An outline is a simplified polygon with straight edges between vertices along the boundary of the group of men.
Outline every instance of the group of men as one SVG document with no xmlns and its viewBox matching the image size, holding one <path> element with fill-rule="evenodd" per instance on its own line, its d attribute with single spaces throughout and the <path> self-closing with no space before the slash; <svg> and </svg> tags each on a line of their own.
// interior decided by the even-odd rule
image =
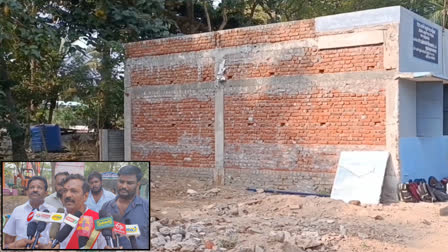
<svg viewBox="0 0 448 252">
<path fill-rule="evenodd" d="M 5 237 L 5 249 L 21 249 L 34 242 L 36 238 L 28 239 L 27 232 L 28 223 L 27 218 L 32 211 L 48 211 L 53 214 L 59 209 L 63 208 L 65 213 L 74 215 L 79 211 L 85 216 L 91 216 L 93 220 L 100 219 L 99 212 L 103 213 L 107 212 L 108 216 L 113 216 L 115 221 L 122 223 L 138 224 L 141 235 L 136 237 L 132 245 L 125 235 L 118 238 L 121 249 L 149 249 L 149 202 L 136 194 L 140 185 L 140 181 L 143 176 L 141 171 L 137 166 L 123 166 L 118 173 L 117 196 L 102 187 L 102 177 L 100 173 L 94 172 L 89 175 L 87 181 L 80 174 L 70 174 L 66 172 L 55 174 L 54 183 L 55 192 L 47 197 L 48 184 L 45 178 L 40 176 L 35 176 L 30 179 L 26 188 L 29 199 L 26 203 L 15 208 L 3 230 Z M 79 249 L 77 229 L 73 228 L 69 235 L 54 248 L 59 249 Z M 52 248 L 49 232 L 51 224 L 47 224 L 38 241 L 36 248 L 41 249 L 47 249 Z M 90 249 L 108 249 L 112 248 L 100 232 Z M 63 223 L 60 228 L 62 229 L 66 224 Z"/>
</svg>

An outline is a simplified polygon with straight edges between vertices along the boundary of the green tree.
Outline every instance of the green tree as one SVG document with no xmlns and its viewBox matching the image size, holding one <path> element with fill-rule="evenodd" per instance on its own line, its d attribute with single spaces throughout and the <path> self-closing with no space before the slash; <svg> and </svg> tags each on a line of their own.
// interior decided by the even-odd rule
<svg viewBox="0 0 448 252">
<path fill-rule="evenodd" d="M 4 12 L 0 16 L 0 65 L 0 128 L 6 128 L 12 140 L 13 156 L 14 160 L 27 160 L 25 149 L 27 122 L 29 124 L 30 113 L 42 98 L 42 93 L 36 92 L 43 84 L 41 76 L 48 75 L 47 62 L 51 60 L 52 54 L 48 52 L 59 45 L 59 38 L 56 36 L 55 29 L 47 19 L 43 18 L 39 14 L 46 4 L 46 1 L 22 1 L 0 0 L 0 9 Z"/>
<path fill-rule="evenodd" d="M 96 97 L 88 97 L 88 101 L 93 107 L 96 119 L 96 126 L 99 128 L 116 128 L 122 120 L 123 108 L 123 98 L 124 94 L 123 75 L 120 71 L 120 65 L 123 66 L 124 58 L 124 52 L 123 43 L 131 42 L 156 38 L 165 37 L 169 35 L 169 31 L 170 23 L 160 17 L 163 7 L 159 1 L 102 1 L 64 1 L 64 8 L 60 10 L 58 14 L 66 23 L 69 29 L 76 32 L 76 36 L 86 36 L 88 44 L 93 46 L 100 60 L 97 65 L 96 70 L 100 77 L 95 84 L 95 89 Z M 92 111 L 86 111 L 93 118 Z"/>
<path fill-rule="evenodd" d="M 101 128 L 115 128 L 122 116 L 123 98 L 123 78 L 117 73 L 117 65 L 123 62 L 123 50 L 122 43 L 167 36 L 169 23 L 159 18 L 161 5 L 159 1 L 60 1 L 0 0 L 0 42 L 1 46 L 0 51 L 0 128 L 6 128 L 13 142 L 13 158 L 18 161 L 27 159 L 25 148 L 27 132 L 31 123 L 52 122 L 57 99 L 62 95 L 69 96 L 68 94 L 76 95 L 77 88 L 67 88 L 66 81 L 74 76 L 66 76 L 61 70 L 65 62 L 76 51 L 84 50 L 71 44 L 81 36 L 86 36 L 89 44 L 94 46 L 102 61 L 97 70 L 101 78 L 98 83 L 90 82 L 97 97 L 89 97 L 96 106 L 97 126 Z"/>
</svg>

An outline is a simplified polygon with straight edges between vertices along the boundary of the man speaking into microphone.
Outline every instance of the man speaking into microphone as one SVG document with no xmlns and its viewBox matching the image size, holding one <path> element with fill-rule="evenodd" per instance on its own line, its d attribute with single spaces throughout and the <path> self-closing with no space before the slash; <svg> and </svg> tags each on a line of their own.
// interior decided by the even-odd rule
<svg viewBox="0 0 448 252">
<path fill-rule="evenodd" d="M 87 208 L 85 204 L 89 194 L 89 184 L 85 181 L 84 177 L 78 174 L 70 174 L 63 182 L 63 193 L 62 197 L 65 210 L 65 213 L 74 215 L 79 211 L 83 214 L 79 220 L 77 227 L 73 228 L 68 236 L 62 241 L 59 243 L 60 249 L 80 249 L 80 245 L 87 249 L 102 249 L 106 246 L 106 242 L 101 233 L 92 228 L 93 224 L 92 222 L 100 218 L 99 217 L 98 213 Z M 51 243 L 47 244 L 40 244 L 39 249 L 51 249 Z M 63 223 L 61 226 L 61 230 L 68 224 Z"/>
<path fill-rule="evenodd" d="M 102 210 L 106 211 L 113 216 L 121 217 L 121 219 L 115 221 L 123 223 L 127 220 L 131 224 L 138 224 L 141 235 L 135 238 L 135 242 L 133 245 L 132 249 L 149 249 L 149 201 L 137 196 L 137 190 L 140 185 L 140 181 L 143 176 L 142 172 L 138 167 L 129 165 L 122 167 L 118 173 L 119 177 L 118 182 L 118 194 L 115 199 L 107 202 L 103 205 Z M 110 248 L 108 245 L 106 248 Z"/>
<path fill-rule="evenodd" d="M 33 213 L 36 211 L 42 211 L 47 209 L 51 212 L 56 212 L 56 208 L 53 207 L 45 203 L 44 200 L 48 193 L 47 192 L 48 186 L 47 181 L 44 177 L 38 176 L 33 176 L 29 181 L 26 188 L 26 192 L 29 199 L 25 204 L 19 206 L 14 209 L 9 220 L 5 226 L 3 230 L 5 237 L 5 243 L 6 247 L 9 247 L 8 244 L 12 243 L 16 240 L 28 239 L 27 233 L 27 229 L 29 221 L 33 218 Z M 38 240 L 46 243 L 49 241 L 49 226 L 48 224 L 41 233 L 42 237 Z"/>
</svg>

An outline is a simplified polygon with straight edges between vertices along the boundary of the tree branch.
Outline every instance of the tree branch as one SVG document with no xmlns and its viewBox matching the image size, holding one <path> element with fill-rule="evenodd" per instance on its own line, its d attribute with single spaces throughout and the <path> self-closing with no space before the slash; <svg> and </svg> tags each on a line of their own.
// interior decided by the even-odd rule
<svg viewBox="0 0 448 252">
<path fill-rule="evenodd" d="M 218 29 L 219 30 L 223 30 L 226 25 L 228 21 L 227 12 L 227 10 L 224 6 L 222 12 L 223 17 L 223 21 L 222 22 Z"/>
<path fill-rule="evenodd" d="M 258 4 L 258 0 L 254 0 L 254 1 L 251 7 L 250 16 L 251 20 L 253 18 L 255 11 L 256 8 Z"/>
<path fill-rule="evenodd" d="M 211 25 L 210 18 L 207 7 L 206 0 L 203 0 L 204 12 L 205 12 L 207 23 L 209 33 L 210 32 L 212 31 Z"/>
</svg>

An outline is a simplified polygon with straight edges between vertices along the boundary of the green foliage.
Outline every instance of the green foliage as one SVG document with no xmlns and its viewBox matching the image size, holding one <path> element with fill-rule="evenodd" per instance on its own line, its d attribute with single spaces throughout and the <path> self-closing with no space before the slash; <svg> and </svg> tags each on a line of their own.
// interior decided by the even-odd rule
<svg viewBox="0 0 448 252">
<path fill-rule="evenodd" d="M 81 113 L 81 108 L 74 108 L 68 107 L 66 108 L 61 108 L 55 111 L 55 116 L 54 123 L 60 125 L 61 127 L 68 128 L 69 126 L 82 125 L 87 125 L 83 123 L 85 122 L 85 119 Z"/>
</svg>

